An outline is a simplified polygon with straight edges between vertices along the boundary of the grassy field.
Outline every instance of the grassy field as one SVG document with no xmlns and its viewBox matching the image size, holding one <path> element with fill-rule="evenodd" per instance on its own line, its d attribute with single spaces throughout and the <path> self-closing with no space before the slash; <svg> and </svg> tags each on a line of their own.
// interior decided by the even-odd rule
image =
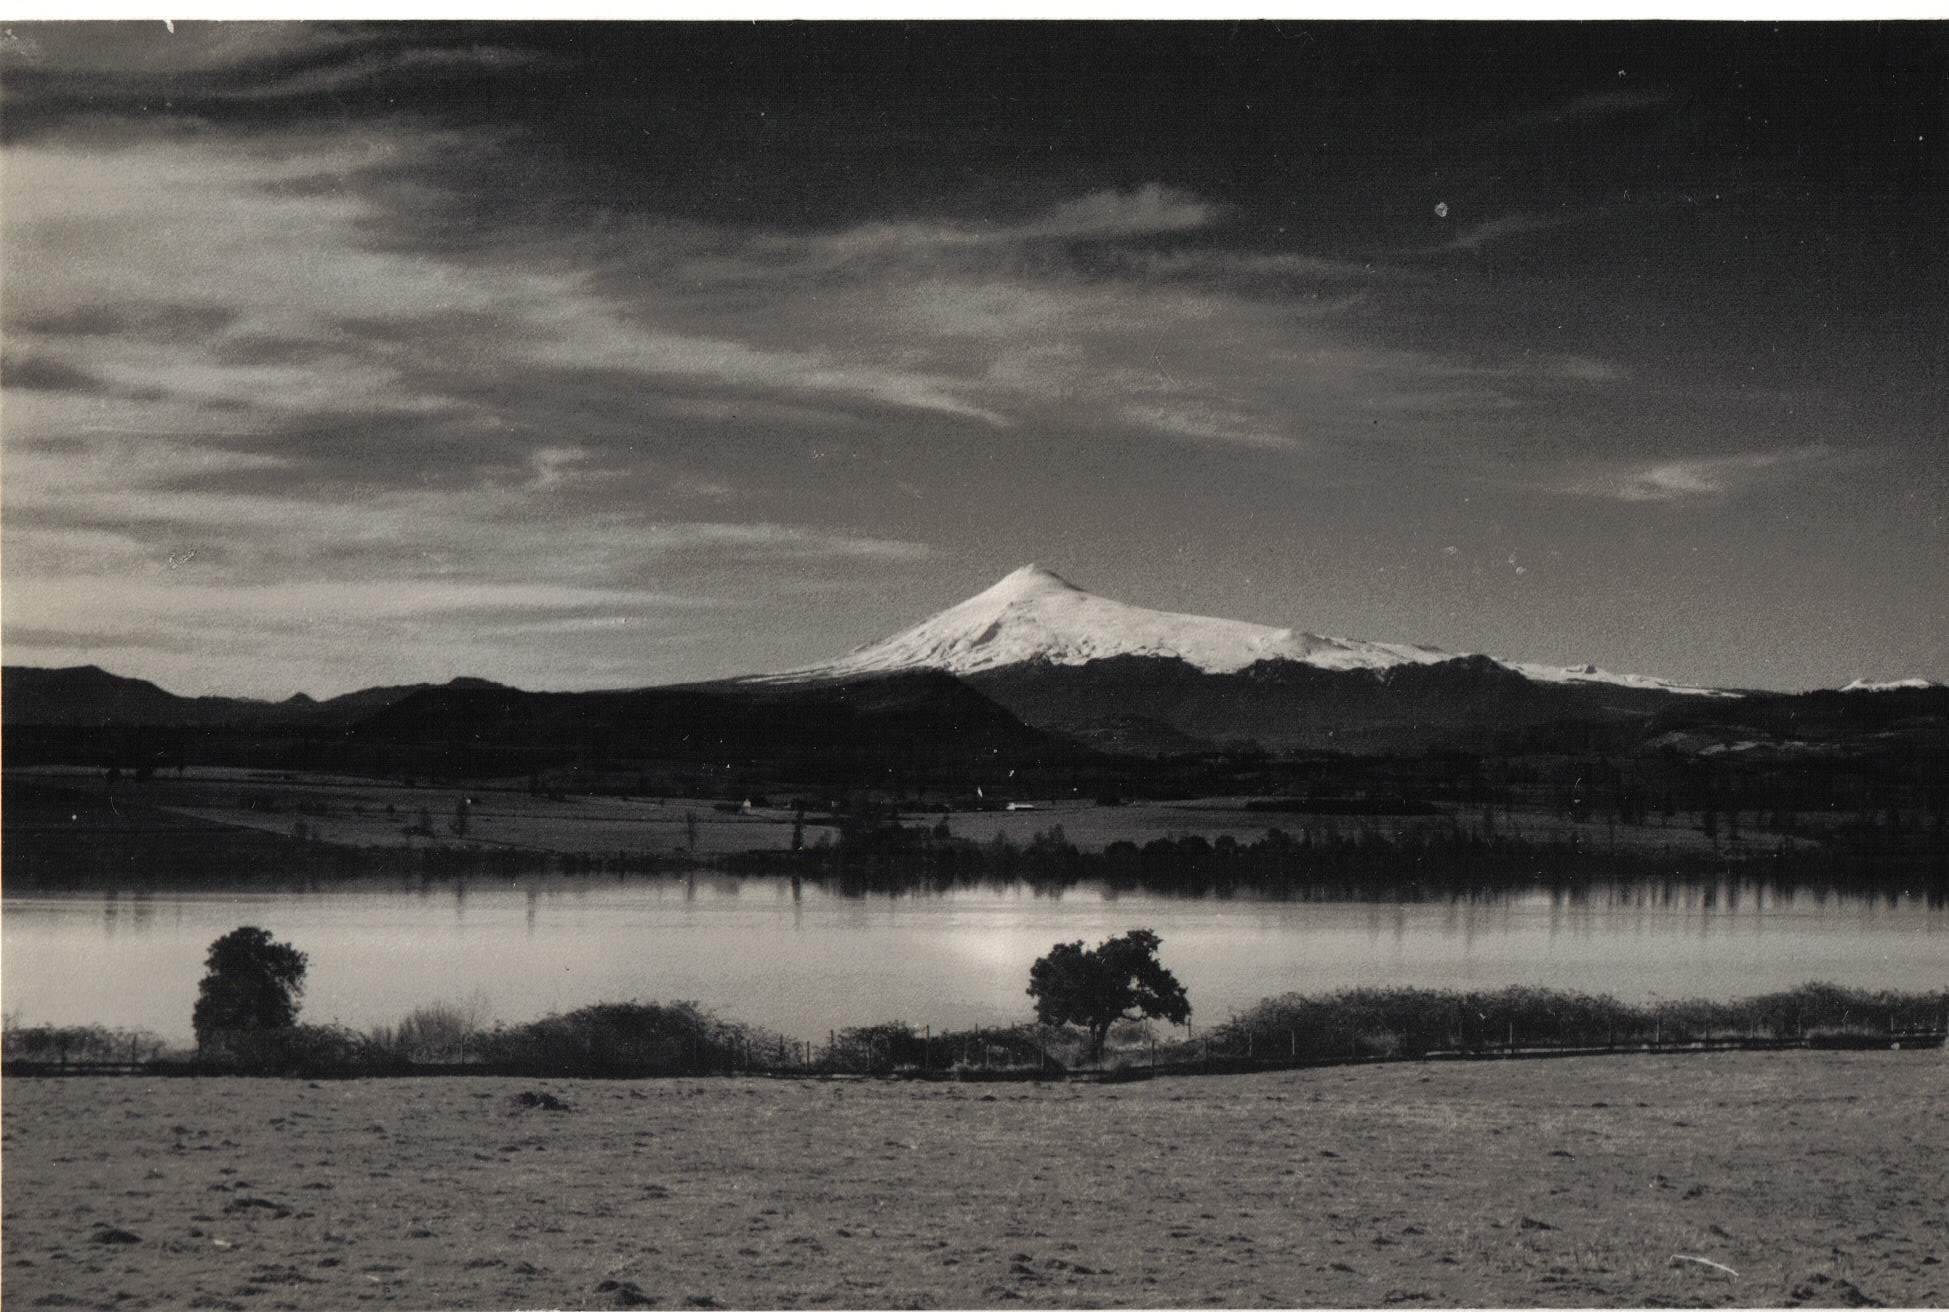
<svg viewBox="0 0 1949 1312">
<path fill-rule="evenodd" d="M 1395 1065 L 1120 1085 L 960 1085 L 745 1079 L 597 1082 L 446 1078 L 311 1083 L 269 1080 L 5 1079 L 5 1294 L 20 1307 L 253 1308 L 1248 1306 L 1942 1305 L 1949 1300 L 1949 1113 L 1942 1051 L 1701 1055 Z"/>
</svg>

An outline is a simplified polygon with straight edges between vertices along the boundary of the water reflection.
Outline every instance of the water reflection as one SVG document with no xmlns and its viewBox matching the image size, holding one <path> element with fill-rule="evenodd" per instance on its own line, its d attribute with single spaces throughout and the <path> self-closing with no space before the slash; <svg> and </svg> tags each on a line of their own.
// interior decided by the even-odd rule
<svg viewBox="0 0 1949 1312">
<path fill-rule="evenodd" d="M 81 895 L 9 895 L 5 901 L 3 971 L 8 1008 L 28 1023 L 103 1023 L 183 1036 L 208 942 L 240 924 L 259 924 L 312 956 L 305 1017 L 363 1027 L 394 1022 L 415 1006 L 485 993 L 508 1022 L 605 999 L 696 1000 L 724 1015 L 802 1037 L 898 1017 L 920 1025 L 1008 1024 L 1026 1018 L 1026 967 L 1053 943 L 1150 927 L 1164 938 L 1163 958 L 1189 987 L 1201 1023 L 1215 1023 L 1271 994 L 1392 985 L 1461 989 L 1533 984 L 1643 1000 L 1654 982 L 1666 996 L 1739 997 L 1821 979 L 1856 987 L 1934 990 L 1949 984 L 1949 911 L 1940 897 L 1916 891 L 1778 887 L 1761 881 L 1539 884 L 1520 889 L 1406 887 L 1397 897 L 1333 897 L 1326 888 L 1228 889 L 1225 896 L 1171 897 L 1121 884 L 978 881 L 871 894 L 788 877 L 742 877 L 702 871 L 672 878 L 556 875 L 310 884 L 304 891 L 104 889 Z"/>
</svg>

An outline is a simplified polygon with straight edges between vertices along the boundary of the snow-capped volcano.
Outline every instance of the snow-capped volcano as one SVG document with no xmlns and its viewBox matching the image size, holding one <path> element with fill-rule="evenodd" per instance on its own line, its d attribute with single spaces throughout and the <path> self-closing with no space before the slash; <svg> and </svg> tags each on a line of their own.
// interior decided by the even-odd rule
<svg viewBox="0 0 1949 1312">
<path fill-rule="evenodd" d="M 1073 666 L 1117 656 L 1178 658 L 1208 673 L 1232 673 L 1263 660 L 1286 659 L 1335 669 L 1378 669 L 1406 663 L 1435 663 L 1454 655 L 1427 648 L 1345 641 L 1239 621 L 1167 612 L 1127 605 L 1083 591 L 1045 568 L 1032 564 L 1012 572 L 990 588 L 890 638 L 860 648 L 835 661 L 773 677 L 789 679 L 843 677 L 921 668 L 971 674 L 1034 661 Z"/>
<path fill-rule="evenodd" d="M 924 668 L 967 676 L 1032 663 L 1071 667 L 1114 657 L 1176 658 L 1208 674 L 1233 674 L 1259 662 L 1285 661 L 1332 671 L 1381 671 L 1408 665 L 1434 665 L 1463 658 L 1461 654 L 1425 646 L 1352 640 L 1233 620 L 1161 611 L 1124 604 L 1086 592 L 1037 564 L 1014 571 L 990 588 L 890 638 L 861 647 L 833 661 L 764 677 L 766 681 L 790 682 L 835 679 Z M 1707 692 L 1640 676 L 1614 675 L 1590 665 L 1563 669 L 1496 662 L 1537 681 L 1610 683 L 1675 692 Z"/>
</svg>

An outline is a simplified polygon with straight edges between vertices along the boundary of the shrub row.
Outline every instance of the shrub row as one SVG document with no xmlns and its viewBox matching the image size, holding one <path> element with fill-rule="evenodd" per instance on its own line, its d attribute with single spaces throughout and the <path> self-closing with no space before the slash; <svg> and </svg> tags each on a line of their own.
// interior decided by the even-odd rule
<svg viewBox="0 0 1949 1312">
<path fill-rule="evenodd" d="M 1211 1051 L 1233 1056 L 1314 1061 L 1367 1056 L 1418 1056 L 1437 1051 L 1465 1051 L 1501 1047 L 1600 1047 L 1742 1039 L 1795 1040 L 1940 1029 L 1949 1017 L 1949 989 L 1936 993 L 1873 992 L 1810 983 L 1795 989 L 1732 1002 L 1676 1001 L 1632 1006 L 1609 996 L 1522 987 L 1486 992 L 1380 989 L 1352 990 L 1315 998 L 1290 994 L 1264 1001 L 1210 1034 Z"/>
<path fill-rule="evenodd" d="M 1032 1025 L 928 1034 L 900 1022 L 838 1031 L 826 1046 L 801 1043 L 755 1027 L 719 1020 L 692 1003 L 654 1004 L 631 1002 L 593 1005 L 518 1026 L 469 1030 L 450 1007 L 423 1009 L 398 1025 L 361 1033 L 339 1026 L 299 1025 L 275 1029 L 228 1031 L 215 1035 L 194 1055 L 154 1063 L 156 1069 L 317 1078 L 448 1072 L 573 1078 L 632 1078 L 743 1073 L 887 1075 L 897 1073 L 1061 1073 L 1066 1067 L 1051 1051 L 1075 1058 L 1073 1036 Z"/>
<path fill-rule="evenodd" d="M 361 1033 L 339 1026 L 308 1025 L 222 1032 L 193 1057 L 163 1058 L 155 1036 L 90 1027 L 7 1028 L 3 1056 L 8 1063 L 71 1068 L 140 1062 L 152 1069 L 318 1078 L 452 1072 L 539 1077 L 626 1078 L 754 1072 L 784 1074 L 1059 1075 L 1087 1060 L 1087 1040 L 1077 1032 L 1036 1025 L 928 1033 L 899 1022 L 840 1031 L 823 1048 L 715 1017 L 692 1003 L 650 1004 L 602 1003 L 520 1025 L 478 1029 L 458 1007 L 423 1008 L 398 1026 Z M 1949 1021 L 1949 989 L 1933 993 L 1876 992 L 1812 984 L 1736 1002 L 1677 1001 L 1635 1006 L 1607 996 L 1533 988 L 1478 992 L 1390 989 L 1351 990 L 1318 997 L 1290 994 L 1266 1000 L 1209 1033 L 1198 1045 L 1175 1042 L 1156 1048 L 1160 1069 L 1209 1067 L 1214 1058 L 1269 1064 L 1421 1056 L 1434 1052 L 1536 1047 L 1622 1047 L 1735 1039 L 1820 1040 L 1939 1030 Z M 1126 1048 L 1109 1066 L 1142 1066 L 1146 1054 L 1128 1047 L 1148 1032 L 1132 1025 L 1112 1033 Z"/>
<path fill-rule="evenodd" d="M 1063 1047 L 1062 1036 L 1041 1026 L 1021 1025 L 1003 1029 L 978 1029 L 925 1034 L 902 1022 L 840 1031 L 827 1051 L 814 1054 L 817 1068 L 828 1072 L 885 1075 L 901 1072 L 928 1073 L 1009 1072 L 1061 1074 L 1066 1067 L 1051 1051 Z"/>
<path fill-rule="evenodd" d="M 140 1031 L 111 1030 L 101 1026 L 58 1027 L 42 1025 L 29 1027 L 8 1026 L 5 1030 L 0 1060 L 62 1066 L 136 1063 L 153 1059 L 164 1047 L 163 1041 L 155 1035 Z"/>
<path fill-rule="evenodd" d="M 718 1020 L 691 1003 L 660 1004 L 602 1003 L 517 1026 L 477 1029 L 461 1009 L 447 1005 L 420 1009 L 398 1025 L 362 1033 L 340 1026 L 298 1025 L 279 1028 L 223 1031 L 210 1036 L 193 1058 L 178 1063 L 198 1070 L 314 1078 L 461 1070 L 485 1074 L 604 1078 L 723 1073 L 759 1067 L 762 1055 L 784 1050 L 784 1041 L 749 1027 Z"/>
</svg>

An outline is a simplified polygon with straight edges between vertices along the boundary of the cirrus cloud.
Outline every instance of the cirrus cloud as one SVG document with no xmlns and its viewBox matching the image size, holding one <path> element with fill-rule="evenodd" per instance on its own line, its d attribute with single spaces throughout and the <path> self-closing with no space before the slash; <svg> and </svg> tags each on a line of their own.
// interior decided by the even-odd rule
<svg viewBox="0 0 1949 1312">
<path fill-rule="evenodd" d="M 1830 448 L 1816 445 L 1789 449 L 1716 456 L 1683 458 L 1617 466 L 1587 473 L 1562 484 L 1560 490 L 1573 494 L 1630 502 L 1679 502 L 1735 494 L 1767 479 L 1782 477 L 1836 459 Z"/>
</svg>

